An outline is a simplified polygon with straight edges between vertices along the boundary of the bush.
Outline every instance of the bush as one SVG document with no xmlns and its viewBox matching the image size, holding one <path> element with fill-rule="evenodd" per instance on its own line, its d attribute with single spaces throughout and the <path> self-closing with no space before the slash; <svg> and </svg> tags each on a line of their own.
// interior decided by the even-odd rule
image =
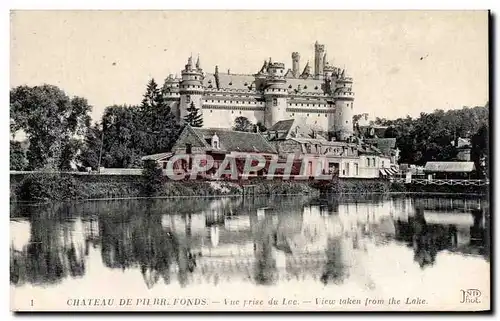
<svg viewBox="0 0 500 321">
<path fill-rule="evenodd" d="M 149 161 L 144 164 L 142 175 L 142 183 L 141 194 L 148 197 L 155 196 L 159 194 L 163 188 L 165 180 L 162 169 L 158 167 L 156 162 L 152 161 Z"/>
<path fill-rule="evenodd" d="M 75 180 L 72 176 L 53 173 L 37 173 L 28 175 L 18 186 L 17 194 L 22 201 L 36 201 L 34 202 L 53 200 L 63 200 L 84 198 L 85 196 L 81 194 L 82 189 L 78 181 Z"/>
</svg>

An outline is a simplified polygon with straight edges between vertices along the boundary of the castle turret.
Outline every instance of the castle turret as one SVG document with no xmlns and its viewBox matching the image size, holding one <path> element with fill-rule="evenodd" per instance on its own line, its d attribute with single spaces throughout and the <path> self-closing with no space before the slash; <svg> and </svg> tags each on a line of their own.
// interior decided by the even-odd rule
<svg viewBox="0 0 500 321">
<path fill-rule="evenodd" d="M 180 79 L 170 74 L 165 80 L 162 90 L 162 93 L 165 100 L 170 107 L 172 112 L 176 117 L 177 121 L 180 121 L 180 111 L 179 107 L 180 97 Z"/>
<path fill-rule="evenodd" d="M 315 79 L 322 79 L 323 77 L 324 59 L 325 49 L 325 45 L 321 44 L 319 44 L 316 40 L 315 47 L 315 71 L 314 69 L 315 75 Z"/>
<path fill-rule="evenodd" d="M 181 73 L 182 77 L 180 84 L 180 92 L 179 117 L 181 121 L 186 115 L 186 111 L 188 107 L 192 104 L 202 113 L 202 97 L 204 92 L 203 81 L 204 76 L 200 64 L 199 57 L 195 66 L 193 63 L 192 58 L 193 57 L 189 57 L 188 61 Z"/>
<path fill-rule="evenodd" d="M 300 54 L 297 52 L 293 52 L 292 55 L 292 72 L 295 78 L 298 78 L 300 73 Z"/>
<path fill-rule="evenodd" d="M 286 87 L 286 81 L 284 75 L 284 71 L 285 67 L 283 63 L 275 62 L 270 62 L 268 65 L 268 74 L 266 78 L 266 83 L 264 93 L 266 103 L 265 114 L 265 124 L 268 128 L 278 121 L 286 119 L 286 112 L 288 91 Z"/>
<path fill-rule="evenodd" d="M 354 135 L 353 120 L 354 112 L 353 108 L 354 94 L 352 90 L 353 79 L 345 74 L 343 70 L 339 77 L 335 81 L 335 89 L 333 93 L 333 97 L 335 101 L 334 129 L 335 135 L 338 140 L 344 141 Z"/>
</svg>

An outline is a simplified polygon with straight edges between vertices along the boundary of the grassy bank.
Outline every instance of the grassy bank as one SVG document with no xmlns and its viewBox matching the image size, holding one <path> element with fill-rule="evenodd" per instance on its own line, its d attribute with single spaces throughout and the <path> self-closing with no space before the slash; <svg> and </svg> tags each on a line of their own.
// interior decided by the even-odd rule
<svg viewBox="0 0 500 321">
<path fill-rule="evenodd" d="M 227 181 L 213 182 L 197 180 L 176 181 L 139 176 L 72 175 L 70 174 L 35 173 L 23 175 L 11 175 L 10 194 L 11 201 L 33 201 L 37 202 L 94 199 L 130 198 L 149 197 L 206 196 L 243 195 L 243 186 L 248 185 L 254 186 L 248 192 L 255 195 L 289 195 L 304 194 L 315 195 L 321 192 L 336 194 L 380 194 L 397 192 L 398 193 L 420 193 L 487 194 L 489 190 L 485 187 L 463 186 L 436 186 L 406 185 L 402 183 L 394 183 L 384 180 L 362 179 L 336 179 L 332 181 L 288 181 L 260 179 L 253 179 L 249 181 Z"/>
<path fill-rule="evenodd" d="M 195 180 L 174 181 L 170 180 L 161 180 L 153 183 L 141 176 L 120 176 L 78 175 L 47 173 L 38 173 L 11 177 L 10 192 L 11 201 L 26 201 L 35 202 L 95 199 L 154 197 L 197 196 L 212 196 L 239 195 L 243 194 L 242 186 L 249 182 L 214 182 Z M 257 195 L 300 194 L 319 194 L 318 190 L 311 186 L 310 182 L 278 181 L 259 180 L 251 182 L 254 187 L 251 192 Z"/>
</svg>

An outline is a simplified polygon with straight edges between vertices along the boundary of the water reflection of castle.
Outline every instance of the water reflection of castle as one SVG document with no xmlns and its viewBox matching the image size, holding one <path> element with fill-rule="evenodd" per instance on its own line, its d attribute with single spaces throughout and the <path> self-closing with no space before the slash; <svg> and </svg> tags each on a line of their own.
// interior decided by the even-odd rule
<svg viewBox="0 0 500 321">
<path fill-rule="evenodd" d="M 56 283 L 67 277 L 84 277 L 90 251 L 99 251 L 102 263 L 106 268 L 121 269 L 140 269 L 146 283 L 150 288 L 161 280 L 167 285 L 175 279 L 182 284 L 206 282 L 214 283 L 236 278 L 264 284 L 293 279 L 311 279 L 324 282 L 341 282 L 349 273 L 349 269 L 357 264 L 356 255 L 368 241 L 381 246 L 389 242 L 400 242 L 413 249 L 415 262 L 424 267 L 434 263 L 438 252 L 448 250 L 471 254 L 488 254 L 488 222 L 482 209 L 465 212 L 439 212 L 435 207 L 421 206 L 421 201 L 405 198 L 364 202 L 352 200 L 296 198 L 278 201 L 273 199 L 248 201 L 237 199 L 205 200 L 196 210 L 161 201 L 144 206 L 133 204 L 118 208 L 94 208 L 81 210 L 94 215 L 83 215 L 71 220 L 46 219 L 44 215 L 58 216 L 58 212 L 68 212 L 65 208 L 50 209 L 48 213 L 40 212 L 32 216 L 28 238 L 24 244 L 11 245 L 11 284 L 22 284 L 26 282 L 36 284 Z"/>
</svg>

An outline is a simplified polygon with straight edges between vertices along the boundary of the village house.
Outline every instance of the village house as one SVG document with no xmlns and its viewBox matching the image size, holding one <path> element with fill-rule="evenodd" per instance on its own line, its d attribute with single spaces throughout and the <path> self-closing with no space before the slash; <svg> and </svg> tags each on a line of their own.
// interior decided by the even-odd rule
<svg viewBox="0 0 500 321">
<path fill-rule="evenodd" d="M 302 159 L 306 158 L 311 159 L 319 158 L 324 159 L 317 162 L 322 166 L 325 173 L 331 173 L 339 177 L 360 178 L 372 178 L 387 177 L 393 175 L 397 172 L 396 155 L 393 151 L 392 144 L 386 145 L 386 153 L 372 145 L 366 144 L 358 138 L 354 137 L 346 141 L 328 140 L 323 133 L 315 132 L 292 119 L 280 121 L 270 128 L 263 134 L 276 148 L 279 155 L 286 155 L 293 154 Z M 311 161 L 307 167 L 305 175 L 312 175 L 316 169 L 314 166 L 315 161 Z M 321 163 L 326 157 L 326 164 Z"/>
<path fill-rule="evenodd" d="M 475 170 L 475 166 L 474 162 L 452 161 L 446 162 L 430 161 L 432 162 L 427 162 L 424 168 L 424 171 L 428 179 L 470 179 L 471 175 Z"/>
</svg>

